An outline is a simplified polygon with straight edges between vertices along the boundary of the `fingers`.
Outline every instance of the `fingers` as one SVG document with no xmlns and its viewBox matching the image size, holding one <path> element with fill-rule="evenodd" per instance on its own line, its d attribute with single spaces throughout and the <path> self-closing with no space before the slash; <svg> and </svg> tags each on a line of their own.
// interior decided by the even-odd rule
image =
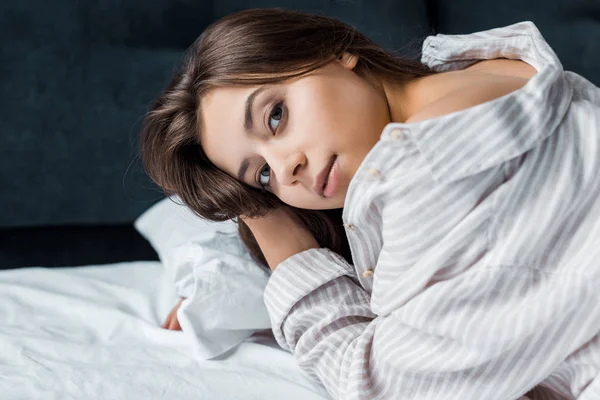
<svg viewBox="0 0 600 400">
<path fill-rule="evenodd" d="M 178 307 L 176 307 L 170 312 L 162 326 L 163 329 L 176 330 L 181 330 L 181 327 L 177 318 L 177 313 Z"/>
<path fill-rule="evenodd" d="M 172 312 L 172 314 L 170 314 L 165 322 L 162 327 L 165 329 L 172 330 L 181 330 L 181 327 L 178 321 L 176 314 Z"/>
<path fill-rule="evenodd" d="M 180 307 L 182 303 L 186 298 L 182 298 L 175 306 L 169 314 L 164 322 L 161 327 L 164 329 L 175 330 L 181 330 L 181 327 L 177 318 L 177 311 Z"/>
<path fill-rule="evenodd" d="M 181 327 L 176 316 L 176 314 L 174 315 L 170 314 L 165 321 L 162 326 L 163 329 L 174 330 L 181 330 Z"/>
<path fill-rule="evenodd" d="M 181 330 L 181 327 L 179 323 L 177 318 L 175 316 L 171 321 L 171 322 L 168 329 L 171 330 Z"/>
<path fill-rule="evenodd" d="M 169 329 L 170 323 L 171 325 L 172 317 L 172 311 L 167 317 L 165 321 L 162 325 L 162 328 L 165 329 Z"/>
</svg>

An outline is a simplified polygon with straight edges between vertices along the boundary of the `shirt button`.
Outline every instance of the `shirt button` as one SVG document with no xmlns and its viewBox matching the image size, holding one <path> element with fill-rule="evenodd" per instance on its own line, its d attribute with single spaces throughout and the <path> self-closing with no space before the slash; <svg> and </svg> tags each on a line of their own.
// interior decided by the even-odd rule
<svg viewBox="0 0 600 400">
<path fill-rule="evenodd" d="M 393 140 L 397 140 L 401 139 L 402 135 L 402 131 L 399 129 L 395 129 L 391 131 L 390 136 Z"/>
<path fill-rule="evenodd" d="M 369 278 L 373 277 L 374 273 L 372 269 L 368 269 L 363 272 L 363 277 L 368 278 Z"/>
<path fill-rule="evenodd" d="M 379 170 L 374 168 L 370 168 L 368 171 L 368 173 L 371 177 L 375 178 L 379 178 L 381 175 L 380 171 Z"/>
<path fill-rule="evenodd" d="M 344 224 L 348 230 L 349 229 L 350 231 L 354 231 L 355 228 L 354 225 L 350 224 Z"/>
</svg>

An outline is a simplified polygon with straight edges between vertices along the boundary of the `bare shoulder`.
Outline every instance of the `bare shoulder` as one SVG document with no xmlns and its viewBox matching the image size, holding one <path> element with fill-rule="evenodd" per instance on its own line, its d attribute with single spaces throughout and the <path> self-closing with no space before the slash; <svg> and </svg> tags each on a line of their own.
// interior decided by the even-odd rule
<svg viewBox="0 0 600 400">
<path fill-rule="evenodd" d="M 429 90 L 435 90 L 442 93 L 438 98 L 430 103 L 406 120 L 407 123 L 420 121 L 440 116 L 465 109 L 499 98 L 523 87 L 536 72 L 535 68 L 524 62 L 515 60 L 496 59 L 479 62 L 464 70 L 441 74 L 435 79 L 431 79 Z"/>
<path fill-rule="evenodd" d="M 512 76 L 528 79 L 532 78 L 538 71 L 532 66 L 524 61 L 512 59 L 491 59 L 489 60 L 482 60 L 464 69 L 463 71 L 476 71 L 499 75 Z"/>
</svg>

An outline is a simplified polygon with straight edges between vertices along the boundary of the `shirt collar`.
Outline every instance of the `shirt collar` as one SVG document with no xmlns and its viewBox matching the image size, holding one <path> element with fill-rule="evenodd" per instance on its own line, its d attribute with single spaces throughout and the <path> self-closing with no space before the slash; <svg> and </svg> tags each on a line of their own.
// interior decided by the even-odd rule
<svg viewBox="0 0 600 400">
<path fill-rule="evenodd" d="M 530 21 L 471 35 L 440 35 L 428 37 L 424 43 L 423 62 L 438 70 L 446 70 L 462 68 L 482 57 L 492 58 L 505 57 L 527 59 L 539 71 L 523 87 L 506 95 L 460 111 L 413 123 L 393 123 L 381 134 L 384 139 L 396 128 L 401 128 L 405 138 L 413 141 L 429 165 L 434 179 L 441 182 L 449 182 L 472 175 L 518 156 L 529 150 L 556 130 L 571 103 L 573 89 L 564 75 L 562 65 Z"/>
</svg>

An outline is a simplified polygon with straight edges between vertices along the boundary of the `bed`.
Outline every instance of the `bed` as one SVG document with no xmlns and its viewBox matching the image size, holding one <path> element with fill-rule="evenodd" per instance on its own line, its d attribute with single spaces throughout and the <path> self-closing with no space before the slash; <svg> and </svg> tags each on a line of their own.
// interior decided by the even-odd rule
<svg viewBox="0 0 600 400">
<path fill-rule="evenodd" d="M 185 279 L 176 279 L 155 244 L 134 227 L 134 221 L 164 197 L 145 175 L 138 155 L 137 140 L 143 116 L 151 102 L 165 86 L 186 49 L 207 25 L 219 17 L 244 8 L 274 6 L 324 13 L 348 21 L 385 48 L 419 60 L 422 41 L 435 32 L 454 34 L 480 31 L 525 20 L 534 21 L 567 69 L 577 72 L 599 86 L 600 1 L 556 0 L 550 8 L 546 0 L 489 2 L 470 0 L 355 0 L 221 0 L 217 1 L 141 0 L 59 0 L 0 1 L 0 188 L 0 331 L 0 400 L 61 399 L 325 399 L 328 394 L 296 366 L 293 356 L 279 348 L 270 333 L 263 314 L 260 324 L 247 326 L 253 334 L 230 337 L 229 349 L 212 358 L 200 355 L 194 334 L 159 328 L 181 293 Z M 222 322 L 242 320 L 231 311 L 213 309 Z M 254 296 L 257 306 L 259 286 L 255 286 Z"/>
<path fill-rule="evenodd" d="M 82 266 L 70 268 L 28 268 L 0 271 L 0 398 L 4 400 L 57 399 L 168 399 L 189 400 L 242 399 L 329 399 L 327 392 L 303 373 L 295 363 L 293 355 L 279 348 L 268 330 L 257 332 L 237 347 L 215 359 L 205 360 L 195 358 L 190 351 L 191 345 L 182 332 L 160 329 L 162 321 L 175 302 L 176 295 L 159 261 L 139 261 L 96 266 Z"/>
</svg>

